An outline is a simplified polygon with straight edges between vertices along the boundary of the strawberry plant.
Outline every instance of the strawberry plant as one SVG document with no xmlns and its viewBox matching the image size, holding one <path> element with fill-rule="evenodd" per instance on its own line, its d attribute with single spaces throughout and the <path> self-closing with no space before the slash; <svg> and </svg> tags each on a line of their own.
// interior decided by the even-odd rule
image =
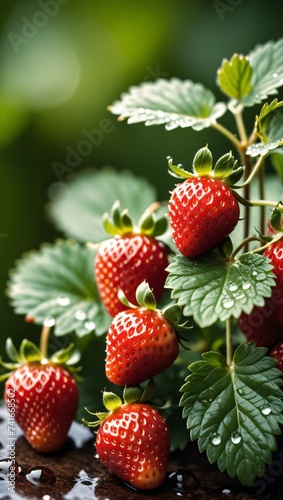
<svg viewBox="0 0 283 500">
<path fill-rule="evenodd" d="M 126 461 L 120 443 L 105 446 L 105 432 L 111 417 L 119 430 L 125 418 L 130 426 L 132 403 L 138 416 L 145 399 L 126 400 L 124 404 L 115 396 L 115 405 L 104 398 L 111 415 L 97 411 L 101 389 L 113 384 L 118 391 L 125 385 L 139 385 L 154 376 L 156 393 L 151 395 L 151 403 L 160 403 L 169 396 L 173 404 L 163 409 L 170 435 L 170 450 L 183 449 L 196 439 L 200 452 L 206 452 L 210 463 L 217 463 L 221 471 L 249 486 L 265 473 L 265 466 L 270 463 L 282 431 L 282 292 L 283 274 L 282 257 L 283 101 L 274 96 L 283 84 L 283 39 L 256 47 L 248 55 L 234 54 L 230 60 L 224 59 L 217 72 L 217 84 L 225 99 L 221 103 L 203 84 L 177 78 L 161 79 L 132 87 L 108 108 L 110 112 L 131 124 L 164 125 L 167 131 L 189 127 L 197 132 L 212 128 L 227 140 L 227 148 L 218 159 L 213 157 L 213 144 L 205 144 L 197 151 L 189 151 L 185 160 L 192 168 L 176 164 L 170 156 L 158 166 L 163 177 L 168 172 L 175 178 L 167 200 L 157 201 L 157 191 L 148 181 L 132 174 L 107 168 L 80 174 L 68 181 L 67 186 L 52 198 L 47 208 L 51 220 L 66 237 L 23 256 L 11 272 L 8 283 L 8 295 L 15 312 L 36 324 L 52 324 L 54 340 L 70 334 L 75 345 L 81 350 L 84 380 L 80 382 L 81 405 L 93 410 L 101 424 L 96 443 L 98 455 L 106 466 L 125 481 L 143 489 L 155 487 L 166 476 L 167 460 L 160 460 L 166 468 L 155 472 L 158 482 L 152 484 L 150 471 L 147 485 L 134 483 L 123 467 L 118 466 Z M 162 353 L 162 364 L 151 371 L 153 331 L 159 340 L 154 352 Z M 235 127 L 232 131 L 220 121 L 227 112 L 234 119 Z M 245 121 L 244 112 L 255 107 L 252 126 Z M 165 330 L 172 343 L 159 344 Z M 140 360 L 138 354 L 142 355 L 146 368 L 133 368 Z M 117 458 L 117 467 L 108 460 L 111 453 Z M 141 463 L 146 459 L 137 450 L 136 457 Z M 143 408 L 150 423 L 152 410 Z M 148 285 L 142 301 L 139 297 L 147 281 Z M 143 335 L 143 326 L 148 326 L 149 336 Z M 139 345 L 128 342 L 132 335 Z M 171 355 L 164 361 L 165 348 Z"/>
</svg>

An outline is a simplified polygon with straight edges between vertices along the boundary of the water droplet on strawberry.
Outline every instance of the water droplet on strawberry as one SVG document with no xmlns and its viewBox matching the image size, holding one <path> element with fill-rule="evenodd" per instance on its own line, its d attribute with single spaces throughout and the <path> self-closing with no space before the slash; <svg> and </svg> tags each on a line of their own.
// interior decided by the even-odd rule
<svg viewBox="0 0 283 500">
<path fill-rule="evenodd" d="M 212 434 L 211 439 L 211 443 L 216 446 L 220 445 L 221 441 L 221 436 L 217 433 L 216 432 Z"/>
<path fill-rule="evenodd" d="M 56 480 L 55 476 L 49 468 L 37 466 L 29 470 L 27 474 L 26 475 L 26 479 L 31 483 L 37 486 L 44 486 L 53 484 Z"/>
</svg>

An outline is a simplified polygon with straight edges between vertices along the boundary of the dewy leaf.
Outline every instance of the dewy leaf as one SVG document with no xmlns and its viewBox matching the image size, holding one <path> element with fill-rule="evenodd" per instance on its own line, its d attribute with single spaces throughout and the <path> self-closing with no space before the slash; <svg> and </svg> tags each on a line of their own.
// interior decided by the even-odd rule
<svg viewBox="0 0 283 500">
<path fill-rule="evenodd" d="M 226 95 L 239 101 L 252 90 L 251 82 L 252 76 L 253 71 L 250 65 L 248 58 L 242 55 L 234 54 L 230 61 L 224 60 L 221 67 L 218 71 L 218 83 L 221 89 Z"/>
<path fill-rule="evenodd" d="M 109 108 L 112 113 L 119 116 L 120 120 L 128 118 L 128 124 L 143 122 L 147 125 L 155 125 L 164 124 L 167 130 L 171 130 L 179 127 L 183 128 L 187 127 L 191 127 L 196 130 L 201 130 L 208 127 L 226 112 L 226 104 L 222 103 L 215 103 L 215 98 L 211 91 L 207 89 L 201 84 L 193 82 L 189 80 L 182 81 L 176 78 L 169 80 L 159 79 L 154 82 L 144 83 L 138 86 L 131 87 L 127 93 L 122 94 L 120 100 L 113 103 Z"/>
<path fill-rule="evenodd" d="M 246 153 L 248 155 L 252 157 L 256 157 L 260 155 L 262 156 L 266 156 L 267 154 L 283 145 L 283 139 L 279 139 L 269 143 L 257 143 L 253 144 L 247 148 Z"/>
<path fill-rule="evenodd" d="M 247 148 L 247 154 L 253 157 L 260 155 L 265 156 L 276 149 L 280 148 L 283 144 L 283 114 L 282 109 L 283 103 L 282 101 L 278 102 L 275 98 L 270 105 L 266 103 L 263 107 L 260 114 L 257 119 L 257 126 L 258 134 L 261 140 L 261 142 L 253 144 Z"/>
<path fill-rule="evenodd" d="M 169 272 L 166 283 L 166 287 L 172 289 L 171 297 L 178 301 L 178 305 L 183 308 L 183 315 L 192 316 L 197 324 L 202 328 L 214 324 L 218 319 L 224 321 L 231 316 L 238 318 L 243 310 L 249 315 L 254 305 L 264 306 L 264 298 L 271 296 L 271 288 L 275 283 L 272 264 L 265 256 L 249 253 L 243 254 L 235 262 L 229 262 L 213 253 L 208 253 L 194 259 L 188 259 L 182 256 L 175 256 L 173 262 L 166 268 Z"/>
<path fill-rule="evenodd" d="M 277 89 L 283 85 L 283 37 L 276 42 L 271 41 L 265 44 L 257 46 L 255 49 L 248 54 L 248 59 L 253 70 L 252 85 L 252 89 L 250 93 L 244 97 L 242 102 L 246 106 L 252 106 L 266 99 L 270 95 L 277 94 Z"/>
<path fill-rule="evenodd" d="M 217 352 L 211 352 L 203 355 L 204 360 L 196 362 L 189 366 L 191 373 L 186 379 L 184 384 L 181 388 L 182 396 L 179 404 L 183 407 L 183 418 L 187 418 L 187 427 L 190 431 L 191 440 L 198 439 L 200 452 L 206 451 L 210 463 L 217 462 L 220 471 L 226 470 L 232 479 L 238 477 L 243 485 L 250 486 L 257 476 L 261 477 L 264 473 L 265 465 L 271 461 L 272 453 L 277 447 L 276 435 L 281 435 L 280 425 L 283 421 L 283 404 L 282 399 L 283 393 L 280 387 L 283 383 L 282 374 L 275 366 L 276 362 L 273 358 L 265 356 L 267 349 L 255 347 L 255 343 L 240 344 L 235 352 L 231 366 L 227 366 L 224 358 Z"/>
<path fill-rule="evenodd" d="M 63 335 L 75 331 L 79 337 L 94 331 L 98 335 L 106 333 L 110 320 L 101 302 L 94 278 L 93 270 L 94 252 L 88 248 L 71 241 L 58 240 L 54 245 L 42 245 L 39 251 L 32 251 L 16 263 L 16 267 L 11 272 L 7 292 L 16 313 L 25 315 L 32 321 L 38 324 L 55 324 L 54 331 L 55 335 Z"/>
<path fill-rule="evenodd" d="M 83 172 L 73 176 L 53 196 L 47 207 L 47 212 L 52 221 L 59 230 L 63 231 L 65 236 L 73 238 L 83 243 L 90 242 L 96 243 L 110 237 L 103 228 L 102 221 L 103 214 L 110 211 L 112 206 L 116 200 L 120 201 L 121 209 L 128 209 L 133 220 L 136 224 L 144 210 L 152 203 L 156 201 L 156 193 L 155 188 L 150 185 L 147 180 L 134 175 L 130 172 L 119 172 L 109 168 L 105 168 L 100 171 L 92 169 Z"/>
</svg>

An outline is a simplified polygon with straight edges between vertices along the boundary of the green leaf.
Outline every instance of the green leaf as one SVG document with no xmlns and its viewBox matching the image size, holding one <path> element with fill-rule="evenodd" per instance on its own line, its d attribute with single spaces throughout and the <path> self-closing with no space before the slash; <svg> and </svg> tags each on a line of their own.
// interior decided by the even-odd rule
<svg viewBox="0 0 283 500">
<path fill-rule="evenodd" d="M 283 110 L 282 112 L 283 101 L 278 102 L 275 98 L 270 104 L 265 103 L 258 117 L 257 118 L 256 125 L 259 137 L 261 142 L 253 144 L 247 148 L 247 154 L 253 157 L 260 155 L 265 156 L 276 149 L 283 145 Z"/>
<path fill-rule="evenodd" d="M 262 156 L 266 156 L 267 154 L 283 145 L 283 139 L 282 139 L 267 143 L 257 143 L 253 144 L 247 148 L 246 153 L 248 155 L 252 157 L 256 157 L 260 155 Z"/>
<path fill-rule="evenodd" d="M 88 248 L 71 241 L 57 240 L 54 245 L 49 244 L 42 245 L 39 251 L 32 251 L 16 263 L 16 267 L 11 272 L 7 293 L 17 314 L 24 314 L 39 324 L 43 324 L 47 322 L 51 325 L 55 322 L 55 335 L 63 335 L 74 331 L 80 336 L 85 335 L 93 331 L 98 335 L 106 333 L 110 320 L 101 302 L 94 278 L 93 269 L 94 253 Z"/>
<path fill-rule="evenodd" d="M 147 125 L 157 125 L 164 124 L 167 130 L 171 130 L 179 127 L 183 128 L 190 127 L 197 131 L 208 127 L 226 112 L 226 105 L 221 102 L 215 104 L 215 98 L 213 94 L 200 83 L 194 83 L 189 80 L 182 81 L 177 78 L 172 78 L 171 80 L 159 79 L 154 82 L 141 83 L 141 85 L 131 87 L 127 93 L 122 94 L 121 99 L 113 103 L 109 108 L 112 113 L 119 116 L 120 120 L 127 119 L 128 124 L 143 122 Z"/>
<path fill-rule="evenodd" d="M 283 422 L 283 403 L 281 399 L 283 395 L 280 387 L 283 383 L 281 371 L 274 367 L 275 361 L 272 357 L 265 356 L 267 349 L 255 347 L 254 343 L 240 345 L 235 352 L 232 365 L 227 366 L 224 358 L 218 352 L 210 352 L 203 355 L 204 361 L 196 362 L 188 368 L 193 372 L 186 378 L 185 383 L 181 388 L 183 394 L 179 403 L 183 408 L 183 418 L 187 418 L 187 427 L 190 431 L 190 436 L 192 440 L 198 439 L 200 452 L 206 451 L 210 463 L 217 462 L 221 471 L 227 470 L 231 478 L 238 477 L 242 484 L 250 487 L 256 476 L 263 476 L 265 469 L 265 465 L 271 461 L 272 453 L 277 447 L 277 441 L 275 436 L 281 434 L 280 426 Z"/>
<path fill-rule="evenodd" d="M 283 178 L 283 148 L 280 148 L 270 155 L 270 157 L 272 165 L 278 174 L 281 180 L 281 184 L 282 186 Z"/>
<path fill-rule="evenodd" d="M 218 319 L 224 321 L 231 316 L 238 318 L 243 310 L 249 315 L 254 305 L 263 306 L 265 297 L 271 297 L 271 288 L 275 283 L 272 267 L 267 258 L 261 255 L 249 253 L 243 254 L 235 262 L 229 262 L 213 253 L 208 253 L 194 259 L 188 259 L 182 256 L 175 256 L 173 261 L 168 267 L 169 274 L 165 286 L 172 289 L 171 298 L 178 300 L 178 305 L 183 308 L 183 315 L 192 316 L 197 324 L 202 328 L 214 324 Z"/>
<path fill-rule="evenodd" d="M 258 46 L 248 54 L 250 64 L 253 70 L 252 85 L 252 89 L 250 93 L 244 97 L 242 102 L 246 106 L 252 106 L 266 99 L 270 95 L 277 94 L 277 90 L 283 83 L 283 37 L 276 42 L 270 41 L 267 43 Z"/>
<path fill-rule="evenodd" d="M 261 110 L 261 111 L 256 120 L 256 127 L 261 141 L 265 143 L 274 140 L 280 139 L 281 135 L 280 128 L 282 132 L 282 113 L 281 108 L 283 105 L 283 101 L 278 101 L 276 97 L 270 104 L 266 103 L 265 102 Z M 270 134 L 269 129 L 269 125 L 276 112 L 281 116 L 281 120 Z M 277 126 L 280 125 L 278 132 Z"/>
<path fill-rule="evenodd" d="M 116 200 L 120 201 L 121 209 L 128 209 L 133 221 L 137 222 L 141 215 L 150 204 L 156 201 L 156 193 L 155 188 L 150 185 L 147 180 L 134 175 L 130 172 L 119 172 L 109 168 L 105 168 L 101 171 L 91 170 L 87 170 L 71 177 L 67 184 L 62 186 L 53 196 L 46 208 L 49 217 L 56 227 L 68 237 L 73 238 L 82 243 L 89 242 L 97 243 L 109 237 L 103 227 L 102 220 L 103 214 L 110 211 L 112 206 Z"/>
<path fill-rule="evenodd" d="M 234 54 L 229 62 L 226 58 L 223 62 L 221 67 L 218 71 L 218 83 L 221 89 L 226 95 L 239 101 L 241 101 L 244 96 L 251 92 L 252 88 L 251 82 L 253 71 L 248 58 L 242 55 Z"/>
</svg>

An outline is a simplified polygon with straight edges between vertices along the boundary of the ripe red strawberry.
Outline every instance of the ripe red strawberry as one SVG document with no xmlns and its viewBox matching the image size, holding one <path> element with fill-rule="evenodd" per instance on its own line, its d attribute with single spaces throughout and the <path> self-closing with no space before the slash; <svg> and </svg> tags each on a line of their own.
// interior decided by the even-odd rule
<svg viewBox="0 0 283 500">
<path fill-rule="evenodd" d="M 17 362 L 13 371 L 9 374 L 5 383 L 4 398 L 8 409 L 14 416 L 16 422 L 21 427 L 28 442 L 37 451 L 43 453 L 52 453 L 60 449 L 66 440 L 69 428 L 77 412 L 79 397 L 78 385 L 74 378 L 65 367 L 58 364 L 59 357 L 66 354 L 65 361 L 70 353 L 70 349 L 61 351 L 58 358 L 54 357 L 50 361 L 40 359 L 40 353 L 34 344 L 24 340 L 20 350 L 21 356 L 17 354 Z M 1 361 L 1 365 L 11 368 L 11 364 L 7 365 Z M 10 348 L 14 349 L 9 338 Z"/>
<path fill-rule="evenodd" d="M 180 177 L 187 179 L 178 185 L 172 192 L 170 197 L 168 214 L 173 238 L 175 244 L 180 253 L 189 258 L 193 258 L 213 249 L 227 236 L 232 232 L 238 222 L 240 213 L 238 201 L 227 183 L 235 182 L 234 160 L 231 155 L 226 155 L 218 160 L 213 170 L 212 167 L 212 157 L 208 148 L 203 148 L 195 155 L 193 166 L 194 173 L 190 173 L 169 163 L 171 170 Z"/>
<path fill-rule="evenodd" d="M 141 222 L 138 230 L 134 229 L 128 219 L 123 227 L 123 220 L 126 216 L 120 215 L 120 228 L 106 223 L 105 226 L 108 231 L 113 233 L 116 236 L 101 244 L 95 257 L 94 268 L 96 281 L 101 299 L 108 313 L 113 317 L 119 312 L 127 309 L 120 301 L 118 297 L 118 290 L 122 289 L 127 298 L 131 303 L 136 304 L 135 297 L 135 292 L 137 287 L 142 281 L 147 280 L 154 293 L 157 300 L 161 298 L 164 290 L 164 286 L 167 275 L 166 269 L 168 265 L 168 251 L 166 247 L 162 242 L 158 240 L 154 237 L 164 231 L 164 225 L 154 222 L 152 218 L 150 229 L 148 229 L 148 218 Z M 118 210 L 115 205 L 113 211 Z M 162 222 L 166 221 L 163 217 Z"/>
<path fill-rule="evenodd" d="M 278 342 L 273 346 L 269 352 L 269 355 L 278 361 L 278 366 L 277 366 L 283 373 L 283 336 L 282 336 L 280 341 Z"/>
<path fill-rule="evenodd" d="M 137 300 L 141 307 L 134 308 L 130 308 L 117 314 L 113 320 L 107 333 L 105 370 L 107 378 L 116 385 L 135 385 L 153 377 L 170 367 L 177 357 L 179 352 L 179 344 L 175 329 L 170 321 L 165 317 L 161 311 L 155 308 L 156 304 L 154 297 L 147 284 L 144 282 L 138 287 L 136 296 Z M 146 298 L 144 298 L 146 291 Z"/>
<path fill-rule="evenodd" d="M 255 306 L 250 314 L 243 312 L 241 314 L 237 321 L 240 328 L 249 342 L 254 340 L 258 347 L 271 347 L 274 343 L 283 338 L 283 328 L 280 324 L 275 313 L 276 307 L 276 292 L 274 291 L 272 297 L 265 300 L 265 304 L 263 307 Z"/>
<path fill-rule="evenodd" d="M 278 321 L 283 328 L 283 237 L 276 241 L 272 242 L 264 252 L 265 256 L 270 259 L 273 266 L 273 271 L 276 277 L 276 284 L 273 291 L 273 294 L 276 294 L 275 309 L 275 313 Z"/>
<path fill-rule="evenodd" d="M 148 404 L 136 402 L 122 404 L 121 400 L 114 394 L 104 392 L 104 404 L 111 412 L 98 414 L 99 422 L 87 422 L 83 419 L 84 423 L 92 427 L 100 425 L 97 432 L 95 445 L 98 457 L 103 464 L 111 472 L 131 486 L 140 490 L 153 490 L 162 484 L 167 473 L 170 447 L 170 436 L 167 422 L 159 412 Z"/>
</svg>

